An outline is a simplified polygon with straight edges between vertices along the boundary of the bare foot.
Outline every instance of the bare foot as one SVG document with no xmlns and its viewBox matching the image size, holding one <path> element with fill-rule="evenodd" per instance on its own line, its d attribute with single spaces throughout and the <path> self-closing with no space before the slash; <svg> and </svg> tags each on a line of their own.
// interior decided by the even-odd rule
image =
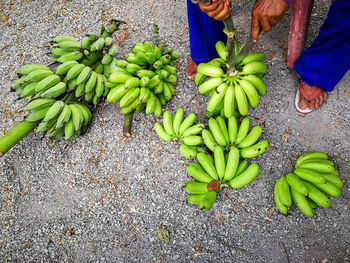
<svg viewBox="0 0 350 263">
<path fill-rule="evenodd" d="M 318 89 L 318 87 L 314 86 L 315 87 L 311 87 L 307 85 L 302 82 L 299 84 L 308 96 L 306 98 L 301 92 L 299 103 L 299 107 L 303 110 L 307 109 L 309 107 L 310 110 L 315 110 L 319 108 L 327 99 L 328 98 L 328 94 L 326 91 L 322 90 L 316 97 L 312 96 Z M 312 98 L 311 100 L 309 99 Z"/>
<path fill-rule="evenodd" d="M 187 74 L 188 78 L 190 78 L 192 80 L 196 79 L 195 78 L 195 76 L 197 72 L 197 64 L 190 58 L 188 62 L 187 69 Z"/>
</svg>

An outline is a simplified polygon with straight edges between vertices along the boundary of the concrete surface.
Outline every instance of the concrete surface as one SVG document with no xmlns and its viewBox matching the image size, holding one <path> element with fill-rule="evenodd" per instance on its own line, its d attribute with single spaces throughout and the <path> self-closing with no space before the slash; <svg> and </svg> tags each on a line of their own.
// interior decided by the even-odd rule
<svg viewBox="0 0 350 263">
<path fill-rule="evenodd" d="M 349 98 L 350 74 L 346 75 L 321 109 L 306 116 L 299 115 L 293 107 L 297 76 L 285 66 L 286 53 L 290 16 L 289 12 L 282 22 L 270 32 L 261 36 L 257 47 L 268 54 L 269 71 L 266 77 L 268 92 L 257 108 L 248 112 L 253 124 L 263 124 L 263 138 L 270 140 L 271 147 L 266 153 L 255 160 L 262 168 L 257 180 L 242 189 L 222 192 L 210 212 L 201 212 L 198 207 L 186 203 L 187 193 L 181 188 L 190 177 L 186 174 L 185 165 L 191 162 L 181 157 L 176 144 L 164 143 L 154 134 L 153 127 L 156 118 L 140 113 L 135 116 L 131 139 L 122 138 L 122 116 L 117 105 L 100 105 L 95 113 L 93 122 L 87 134 L 72 142 L 42 138 L 41 134 L 31 133 L 0 159 L 0 262 L 309 262 L 350 262 L 349 168 L 350 156 L 349 126 L 350 114 Z M 81 38 L 85 32 L 98 32 L 99 27 L 110 18 L 123 19 L 127 24 L 113 36 L 120 46 L 118 58 L 127 53 L 134 43 L 152 39 L 152 24 L 157 23 L 163 44 L 177 50 L 182 56 L 178 63 L 177 96 L 165 107 L 174 113 L 179 107 L 184 107 L 186 114 L 193 112 L 199 114 L 199 120 L 205 122 L 205 107 L 208 97 L 199 95 L 194 84 L 185 77 L 186 63 L 189 57 L 189 44 L 185 1 L 166 0 L 162 1 L 95 1 L 52 1 L 10 1 L 0 0 L 0 130 L 2 135 L 24 117 L 20 110 L 26 103 L 7 91 L 15 80 L 17 68 L 28 63 L 50 63 L 46 55 L 48 42 L 56 35 L 67 34 Z M 298 155 L 312 151 L 327 152 L 336 164 L 345 185 L 340 199 L 331 198 L 332 209 L 317 208 L 315 218 L 306 218 L 293 205 L 287 218 L 276 212 L 273 200 L 273 186 L 276 180 L 292 170 Z M 241 37 L 247 37 L 250 25 L 250 11 L 254 1 L 233 0 L 233 14 L 236 27 Z M 314 39 L 327 14 L 330 0 L 316 0 L 311 23 L 308 44 Z M 163 227 L 169 232 L 170 242 L 164 243 L 158 239 L 157 232 Z"/>
</svg>

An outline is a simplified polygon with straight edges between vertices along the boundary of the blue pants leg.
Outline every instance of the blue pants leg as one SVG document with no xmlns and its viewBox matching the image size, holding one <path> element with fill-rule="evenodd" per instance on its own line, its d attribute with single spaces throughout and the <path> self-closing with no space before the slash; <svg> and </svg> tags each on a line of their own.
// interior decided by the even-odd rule
<svg viewBox="0 0 350 263">
<path fill-rule="evenodd" d="M 336 0 L 330 7 L 327 18 L 320 30 L 319 34 L 310 47 L 304 51 L 295 63 L 294 68 L 304 82 L 311 86 L 316 86 L 328 92 L 332 91 L 337 84 L 350 68 L 350 0 Z"/>
<path fill-rule="evenodd" d="M 193 4 L 190 0 L 187 0 L 187 7 L 189 30 L 190 44 L 191 56 L 192 60 L 198 65 L 200 63 L 205 63 L 218 56 L 215 47 L 215 43 L 220 40 L 226 43 L 227 36 L 224 32 L 223 34 L 224 24 L 222 21 L 218 21 L 214 19 L 207 16 L 206 13 L 202 12 L 197 4 Z"/>
</svg>

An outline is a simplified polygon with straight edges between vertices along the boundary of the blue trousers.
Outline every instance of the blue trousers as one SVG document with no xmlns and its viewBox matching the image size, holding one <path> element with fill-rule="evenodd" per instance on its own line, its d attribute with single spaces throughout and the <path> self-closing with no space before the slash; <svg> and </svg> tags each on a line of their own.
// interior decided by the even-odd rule
<svg viewBox="0 0 350 263">
<path fill-rule="evenodd" d="M 337 84 L 350 68 L 350 0 L 336 0 L 330 7 L 327 18 L 320 30 L 319 34 L 310 47 L 304 51 L 295 63 L 294 68 L 301 78 L 303 82 L 311 86 L 317 86 L 327 91 L 332 91 Z M 215 49 L 215 43 L 220 40 L 226 42 L 226 36 L 223 32 L 224 24 L 209 17 L 199 9 L 198 5 L 193 4 L 190 0 L 187 0 L 187 5 L 189 29 L 190 41 L 191 57 L 197 64 L 208 61 L 218 56 Z"/>
<path fill-rule="evenodd" d="M 200 63 L 205 63 L 218 56 L 215 47 L 216 42 L 220 40 L 226 43 L 227 37 L 225 33 L 223 33 L 224 25 L 223 21 L 218 21 L 214 19 L 207 16 L 206 13 L 202 12 L 197 4 L 193 4 L 190 0 L 187 0 L 187 7 L 189 30 L 190 44 L 191 56 L 192 60 L 198 65 Z"/>
</svg>

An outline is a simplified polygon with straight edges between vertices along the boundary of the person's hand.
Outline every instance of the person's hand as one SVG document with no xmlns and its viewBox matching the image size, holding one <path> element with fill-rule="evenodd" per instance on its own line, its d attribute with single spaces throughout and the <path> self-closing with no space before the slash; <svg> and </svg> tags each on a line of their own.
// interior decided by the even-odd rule
<svg viewBox="0 0 350 263">
<path fill-rule="evenodd" d="M 198 3 L 201 10 L 207 14 L 208 16 L 213 18 L 216 20 L 224 20 L 228 18 L 230 14 L 230 9 L 229 5 L 231 1 L 232 0 L 212 0 L 212 3 L 209 5 L 204 5 L 200 2 Z"/>
<path fill-rule="evenodd" d="M 272 26 L 274 26 L 282 19 L 288 8 L 288 4 L 282 0 L 257 0 L 253 8 L 252 13 L 251 32 L 251 36 L 254 41 L 257 41 L 261 29 L 266 32 L 270 30 Z"/>
</svg>

